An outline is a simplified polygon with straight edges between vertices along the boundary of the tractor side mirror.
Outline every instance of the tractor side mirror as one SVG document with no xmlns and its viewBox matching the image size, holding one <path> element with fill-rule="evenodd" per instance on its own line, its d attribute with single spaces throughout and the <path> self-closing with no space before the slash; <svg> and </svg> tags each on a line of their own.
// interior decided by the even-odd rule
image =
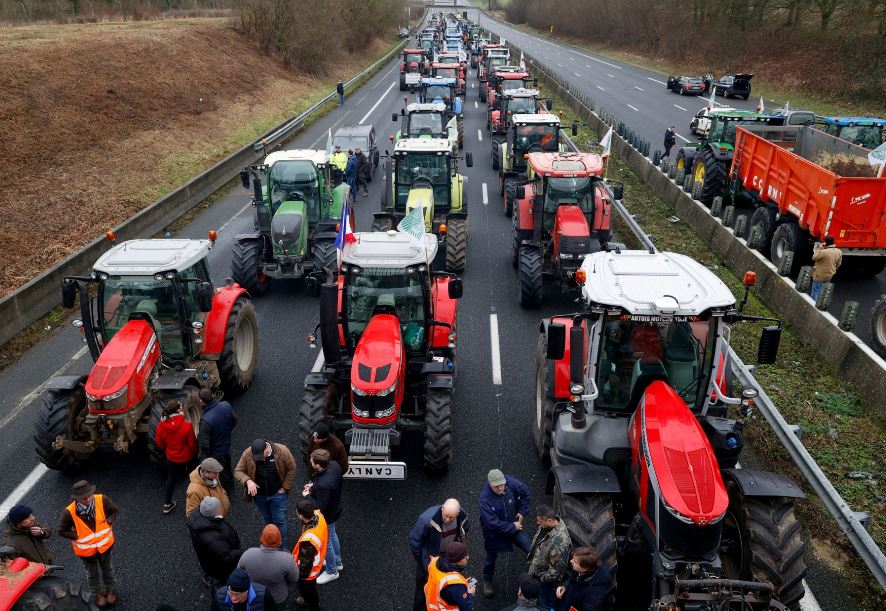
<svg viewBox="0 0 886 611">
<path fill-rule="evenodd" d="M 397 122 L 398 118 L 398 114 L 396 113 L 392 113 L 391 118 L 392 116 L 392 122 Z"/>
<path fill-rule="evenodd" d="M 548 325 L 546 343 L 546 358 L 550 360 L 557 360 L 562 359 L 565 353 L 566 331 L 565 325 L 561 323 L 552 323 Z"/>
<path fill-rule="evenodd" d="M 195 294 L 199 311 L 206 313 L 212 311 L 213 305 L 214 290 L 211 283 L 207 282 L 199 282 L 196 286 Z"/>
<path fill-rule="evenodd" d="M 571 135 L 575 138 L 578 134 L 578 126 L 577 122 L 573 122 L 571 126 Z"/>
<path fill-rule="evenodd" d="M 526 195 L 525 186 L 523 185 L 518 185 L 516 186 L 515 195 L 518 200 L 520 200 L 525 199 Z"/>
<path fill-rule="evenodd" d="M 470 153 L 466 153 L 465 158 L 466 166 L 469 167 L 473 167 L 473 158 L 472 153 L 468 152 Z"/>
<path fill-rule="evenodd" d="M 619 183 L 609 183 L 609 186 L 612 192 L 614 200 L 623 200 L 623 194 L 624 188 L 623 184 Z"/>
<path fill-rule="evenodd" d="M 248 189 L 250 188 L 250 182 L 248 169 L 244 168 L 240 173 L 240 177 L 243 188 Z"/>
<path fill-rule="evenodd" d="M 75 304 L 78 286 L 77 282 L 72 279 L 64 279 L 62 286 L 62 306 L 67 309 L 74 308 Z"/>
<path fill-rule="evenodd" d="M 779 348 L 781 333 L 782 330 L 780 326 L 767 326 L 762 331 L 758 349 L 758 355 L 757 360 L 759 364 L 772 364 L 776 361 Z"/>
<path fill-rule="evenodd" d="M 460 299 L 463 294 L 463 282 L 461 278 L 457 277 L 452 277 L 454 278 L 450 278 L 448 285 L 448 295 L 449 299 Z"/>
<path fill-rule="evenodd" d="M 553 100 L 551 99 L 546 99 L 545 104 L 545 108 L 549 111 L 551 111 L 553 107 Z"/>
</svg>

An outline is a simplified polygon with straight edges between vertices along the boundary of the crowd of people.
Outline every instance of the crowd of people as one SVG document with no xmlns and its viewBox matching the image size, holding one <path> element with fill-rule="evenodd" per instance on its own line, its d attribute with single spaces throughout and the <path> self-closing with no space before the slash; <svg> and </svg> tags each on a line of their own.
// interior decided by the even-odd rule
<svg viewBox="0 0 886 611">
<path fill-rule="evenodd" d="M 301 605 L 311 611 L 320 611 L 320 586 L 336 580 L 344 567 L 336 525 L 342 515 L 341 497 L 343 478 L 348 469 L 348 452 L 324 421 L 315 425 L 305 461 L 309 477 L 295 505 L 300 534 L 291 549 L 286 540 L 289 507 L 297 470 L 296 458 L 284 444 L 256 438 L 231 468 L 231 438 L 238 421 L 229 403 L 203 389 L 198 396 L 204 410 L 197 437 L 180 401 L 168 401 L 155 435 L 155 446 L 165 454 L 167 470 L 162 511 L 168 515 L 176 509 L 175 488 L 187 475 L 185 519 L 204 585 L 211 590 L 212 609 L 236 611 L 281 610 Z M 498 556 L 518 550 L 526 556 L 525 570 L 513 590 L 518 602 L 507 609 L 602 611 L 614 588 L 611 568 L 600 564 L 592 548 L 573 548 L 565 525 L 548 504 L 531 509 L 528 486 L 495 468 L 489 472 L 478 503 L 485 554 L 482 571 L 482 595 L 495 597 L 494 576 Z M 466 538 L 470 524 L 468 513 L 455 498 L 422 511 L 409 531 L 408 542 L 415 564 L 414 610 L 473 610 L 478 580 L 464 575 L 470 558 Z M 112 552 L 115 543 L 114 526 L 121 509 L 85 479 L 72 485 L 71 502 L 63 509 L 56 534 L 71 541 L 72 551 L 84 565 L 88 586 L 99 609 L 116 605 L 118 598 Z M 33 563 L 54 564 L 44 542 L 54 534 L 51 528 L 38 522 L 31 507 L 18 503 L 6 516 L 6 543 L 15 555 Z M 240 493 L 245 503 L 254 505 L 264 525 L 257 546 L 245 548 L 236 528 L 227 519 L 233 494 Z M 525 522 L 531 512 L 538 528 L 531 539 Z"/>
</svg>

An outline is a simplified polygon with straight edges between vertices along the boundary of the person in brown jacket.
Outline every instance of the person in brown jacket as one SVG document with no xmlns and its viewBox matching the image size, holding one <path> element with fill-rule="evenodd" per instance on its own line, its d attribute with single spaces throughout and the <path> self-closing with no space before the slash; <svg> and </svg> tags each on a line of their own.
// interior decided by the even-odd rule
<svg viewBox="0 0 886 611">
<path fill-rule="evenodd" d="M 199 508 L 201 501 L 208 496 L 218 498 L 221 504 L 221 515 L 226 516 L 230 506 L 230 500 L 226 491 L 221 483 L 220 477 L 223 467 L 219 461 L 214 458 L 206 458 L 200 464 L 189 476 L 189 482 L 186 492 L 186 516 L 191 514 L 194 510 Z"/>
<path fill-rule="evenodd" d="M 52 556 L 46 548 L 44 541 L 52 535 L 52 530 L 45 526 L 38 524 L 31 507 L 21 504 L 17 504 L 10 509 L 6 521 L 5 538 L 10 546 L 14 548 L 20 556 L 31 562 L 40 563 L 49 565 L 53 564 Z"/>
<path fill-rule="evenodd" d="M 244 487 L 246 501 L 254 500 L 264 520 L 264 524 L 275 524 L 281 532 L 280 549 L 284 549 L 286 540 L 286 527 L 288 511 L 288 496 L 293 486 L 296 473 L 296 463 L 290 450 L 282 444 L 270 442 L 264 439 L 256 439 L 241 455 L 234 472 L 235 477 Z"/>
<path fill-rule="evenodd" d="M 319 449 L 327 450 L 330 454 L 332 460 L 336 461 L 340 465 L 342 470 L 342 474 L 347 474 L 349 466 L 347 450 L 341 440 L 334 435 L 330 434 L 330 429 L 327 421 L 320 421 L 314 425 L 312 438 L 309 444 L 305 458 L 305 462 L 309 471 L 309 478 L 313 477 L 317 471 L 311 464 L 310 457 L 313 451 Z"/>
<path fill-rule="evenodd" d="M 812 256 L 812 260 L 814 264 L 810 294 L 813 300 L 817 300 L 823 284 L 830 281 L 836 273 L 842 262 L 842 252 L 834 245 L 835 241 L 832 236 L 826 236 L 823 245 L 817 243 L 815 251 Z"/>
</svg>

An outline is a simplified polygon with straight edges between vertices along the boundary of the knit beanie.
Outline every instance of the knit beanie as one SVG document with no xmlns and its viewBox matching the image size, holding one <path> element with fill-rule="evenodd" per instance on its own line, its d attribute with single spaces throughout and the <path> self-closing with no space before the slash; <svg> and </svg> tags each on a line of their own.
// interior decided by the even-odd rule
<svg viewBox="0 0 886 611">
<path fill-rule="evenodd" d="M 202 499 L 199 510 L 202 515 L 208 518 L 213 518 L 217 516 L 221 513 L 221 502 L 217 497 L 207 496 Z"/>
<path fill-rule="evenodd" d="M 270 548 L 279 548 L 282 542 L 281 534 L 279 528 L 273 524 L 269 524 L 264 527 L 260 537 L 260 545 Z"/>
</svg>

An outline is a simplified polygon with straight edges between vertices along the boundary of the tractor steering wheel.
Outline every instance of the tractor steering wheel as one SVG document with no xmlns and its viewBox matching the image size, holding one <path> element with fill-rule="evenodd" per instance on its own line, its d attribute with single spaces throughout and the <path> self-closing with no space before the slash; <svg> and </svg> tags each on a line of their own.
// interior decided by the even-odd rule
<svg viewBox="0 0 886 611">
<path fill-rule="evenodd" d="M 423 176 L 417 176 L 412 183 L 411 188 L 415 188 L 418 186 L 425 186 L 419 183 L 425 183 L 428 188 L 433 189 L 433 184 L 429 177 Z"/>
</svg>

